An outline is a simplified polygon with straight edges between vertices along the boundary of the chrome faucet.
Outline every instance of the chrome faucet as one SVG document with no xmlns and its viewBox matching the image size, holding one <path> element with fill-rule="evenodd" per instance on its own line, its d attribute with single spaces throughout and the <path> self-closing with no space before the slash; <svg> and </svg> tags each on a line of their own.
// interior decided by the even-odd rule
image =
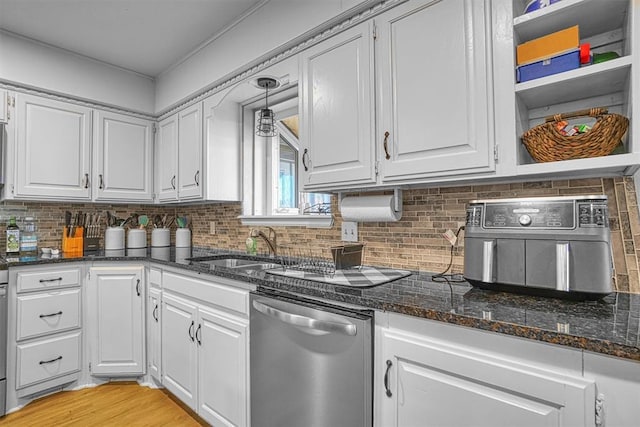
<svg viewBox="0 0 640 427">
<path fill-rule="evenodd" d="M 277 238 L 275 230 L 270 227 L 266 227 L 269 231 L 268 237 L 262 230 L 252 229 L 250 233 L 250 237 L 259 237 L 265 241 L 269 248 L 269 253 L 276 257 L 277 253 Z"/>
</svg>

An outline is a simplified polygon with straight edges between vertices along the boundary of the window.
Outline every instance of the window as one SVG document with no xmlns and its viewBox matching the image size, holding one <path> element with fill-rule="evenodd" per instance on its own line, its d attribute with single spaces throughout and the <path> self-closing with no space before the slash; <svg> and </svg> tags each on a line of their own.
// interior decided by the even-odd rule
<svg viewBox="0 0 640 427">
<path fill-rule="evenodd" d="M 254 101 L 243 106 L 244 116 L 244 127 L 243 136 L 245 149 L 244 172 L 245 186 L 242 222 L 248 222 L 250 216 L 254 218 L 251 222 L 256 224 L 255 218 L 269 218 L 264 224 L 284 224 L 285 219 L 293 219 L 292 224 L 298 225 L 302 221 L 291 217 L 320 217 L 331 218 L 329 194 L 299 192 L 299 141 L 297 88 L 292 88 L 275 95 L 270 95 L 270 108 L 275 112 L 277 133 L 275 137 L 260 137 L 255 135 L 255 125 L 259 109 L 264 107 L 264 97 L 259 97 Z"/>
</svg>

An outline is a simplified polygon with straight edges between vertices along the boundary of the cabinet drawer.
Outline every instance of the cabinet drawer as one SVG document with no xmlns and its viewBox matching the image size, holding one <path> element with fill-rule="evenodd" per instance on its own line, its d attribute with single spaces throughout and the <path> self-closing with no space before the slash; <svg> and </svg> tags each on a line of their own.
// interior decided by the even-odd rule
<svg viewBox="0 0 640 427">
<path fill-rule="evenodd" d="M 37 383 L 65 375 L 80 370 L 80 353 L 81 349 L 80 330 L 73 333 L 40 340 L 31 343 L 21 344 L 17 346 L 16 388 L 19 389 Z"/>
<path fill-rule="evenodd" d="M 163 272 L 162 281 L 163 289 L 174 291 L 205 302 L 211 304 L 239 313 L 248 314 L 248 291 L 233 287 L 212 282 L 179 275 L 167 272 Z"/>
<path fill-rule="evenodd" d="M 50 333 L 73 329 L 80 326 L 81 300 L 80 288 L 61 291 L 21 295 L 17 299 L 17 341 Z"/>
<path fill-rule="evenodd" d="M 41 271 L 22 271 L 17 273 L 17 293 L 32 291 L 55 288 L 76 286 L 80 286 L 81 280 L 81 275 L 80 268 L 55 269 L 44 269 Z"/>
</svg>

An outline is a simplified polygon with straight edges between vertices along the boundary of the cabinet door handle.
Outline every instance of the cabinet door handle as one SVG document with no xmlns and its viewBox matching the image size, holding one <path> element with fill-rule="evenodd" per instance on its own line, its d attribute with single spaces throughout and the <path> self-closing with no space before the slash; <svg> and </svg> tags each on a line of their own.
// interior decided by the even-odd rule
<svg viewBox="0 0 640 427">
<path fill-rule="evenodd" d="M 103 189 L 104 188 L 104 184 L 103 175 L 101 174 L 99 174 L 99 189 Z"/>
<path fill-rule="evenodd" d="M 39 282 L 42 283 L 53 282 L 57 281 L 61 281 L 64 279 L 61 277 L 57 277 L 59 278 L 47 279 L 40 279 Z"/>
<path fill-rule="evenodd" d="M 90 174 L 86 173 L 84 175 L 84 188 L 87 189 L 89 188 L 89 175 Z"/>
<path fill-rule="evenodd" d="M 308 152 L 308 149 L 305 148 L 302 157 L 302 161 L 305 171 L 308 171 L 308 167 L 306 162 L 305 161 L 305 157 L 309 158 L 307 157 L 309 156 Z"/>
<path fill-rule="evenodd" d="M 176 176 L 174 175 L 171 180 L 171 185 L 173 190 L 174 189 L 175 191 L 176 187 L 175 184 Z"/>
<path fill-rule="evenodd" d="M 59 316 L 63 314 L 63 311 L 60 311 L 56 313 L 47 314 L 43 314 L 39 315 L 39 318 L 45 318 Z"/>
<path fill-rule="evenodd" d="M 392 393 L 389 387 L 389 373 L 392 366 L 392 364 L 391 360 L 387 360 L 386 363 L 387 368 L 384 377 L 384 385 L 386 392 L 387 397 L 391 397 Z"/>
<path fill-rule="evenodd" d="M 140 279 L 137 279 L 136 288 L 136 292 L 138 297 L 139 296 L 141 295 L 140 286 Z"/>
<path fill-rule="evenodd" d="M 195 323 L 196 322 L 192 321 L 190 326 L 189 329 L 189 336 L 193 343 L 194 339 L 195 340 L 193 332 L 193 330 Z"/>
<path fill-rule="evenodd" d="M 390 155 L 388 149 L 388 138 L 390 135 L 390 134 L 387 130 L 384 135 L 383 147 L 385 152 L 385 157 L 388 161 L 390 159 Z"/>
<path fill-rule="evenodd" d="M 52 363 L 57 361 L 62 360 L 63 357 L 61 356 L 56 357 L 56 358 L 44 361 L 40 361 L 39 363 L 40 365 Z"/>
<path fill-rule="evenodd" d="M 199 170 L 195 173 L 194 180 L 196 184 L 196 186 L 199 186 L 200 185 L 199 180 L 200 171 Z"/>
<path fill-rule="evenodd" d="M 201 345 L 201 324 L 199 324 L 195 334 L 196 339 L 198 343 L 198 345 Z"/>
<path fill-rule="evenodd" d="M 152 315 L 156 322 L 158 322 L 159 319 L 157 315 L 158 308 L 158 304 L 156 304 L 154 309 L 152 313 Z"/>
</svg>

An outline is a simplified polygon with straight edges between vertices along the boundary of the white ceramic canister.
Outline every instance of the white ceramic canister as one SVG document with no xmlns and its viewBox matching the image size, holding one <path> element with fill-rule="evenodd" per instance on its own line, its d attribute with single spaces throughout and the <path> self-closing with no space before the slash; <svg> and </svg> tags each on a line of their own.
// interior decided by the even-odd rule
<svg viewBox="0 0 640 427">
<path fill-rule="evenodd" d="M 190 247 L 191 245 L 191 230 L 188 228 L 177 228 L 176 231 L 176 241 L 175 246 L 178 247 Z"/>
<path fill-rule="evenodd" d="M 133 228 L 128 230 L 127 241 L 127 248 L 131 249 L 132 248 L 147 248 L 147 238 L 146 229 Z"/>
<path fill-rule="evenodd" d="M 124 248 L 120 249 L 105 249 L 104 254 L 107 257 L 123 257 L 127 254 L 126 253 Z"/>
<path fill-rule="evenodd" d="M 125 247 L 125 232 L 124 228 L 120 227 L 107 227 L 105 234 L 105 250 L 123 250 Z"/>
<path fill-rule="evenodd" d="M 156 228 L 152 230 L 151 237 L 151 247 L 170 247 L 170 228 Z"/>
<path fill-rule="evenodd" d="M 153 247 L 152 245 L 151 250 L 151 258 L 164 261 L 169 261 L 170 257 L 171 248 L 167 246 L 168 247 Z"/>
<path fill-rule="evenodd" d="M 129 257 L 146 257 L 147 255 L 147 249 L 146 247 L 144 248 L 128 248 L 125 254 Z"/>
<path fill-rule="evenodd" d="M 178 263 L 186 261 L 186 259 L 192 256 L 192 252 L 190 247 L 176 247 L 175 250 L 175 262 L 179 262 Z"/>
</svg>

